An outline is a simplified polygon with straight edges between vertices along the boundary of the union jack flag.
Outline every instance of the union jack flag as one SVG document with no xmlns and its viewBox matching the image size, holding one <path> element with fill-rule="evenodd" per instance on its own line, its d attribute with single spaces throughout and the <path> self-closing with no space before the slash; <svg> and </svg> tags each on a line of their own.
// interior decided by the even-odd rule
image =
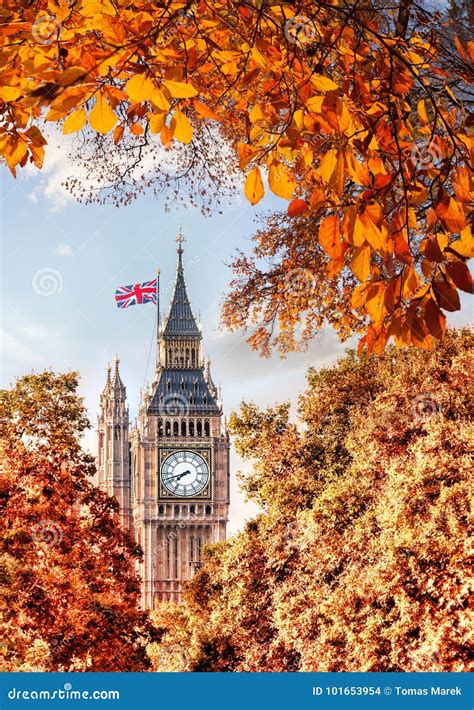
<svg viewBox="0 0 474 710">
<path fill-rule="evenodd" d="M 152 303 L 157 304 L 157 279 L 156 279 L 139 284 L 124 286 L 118 288 L 115 293 L 115 298 L 117 307 L 123 309 L 136 304 Z"/>
</svg>

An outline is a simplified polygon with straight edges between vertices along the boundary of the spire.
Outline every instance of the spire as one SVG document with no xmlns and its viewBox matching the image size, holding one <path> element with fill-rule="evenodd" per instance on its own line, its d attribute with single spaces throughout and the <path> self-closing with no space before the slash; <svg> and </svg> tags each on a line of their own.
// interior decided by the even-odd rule
<svg viewBox="0 0 474 710">
<path fill-rule="evenodd" d="M 111 366 L 109 362 L 106 367 L 106 382 L 103 390 L 103 394 L 106 394 L 110 389 L 112 385 L 111 380 Z"/>
<path fill-rule="evenodd" d="M 178 271 L 183 270 L 182 260 L 183 248 L 182 244 L 186 241 L 182 233 L 182 226 L 181 223 L 178 227 L 178 234 L 176 240 L 178 246 L 177 250 L 178 256 Z"/>
<path fill-rule="evenodd" d="M 115 389 L 116 388 L 124 389 L 124 386 L 120 376 L 119 367 L 120 360 L 118 354 L 116 354 L 114 360 L 115 365 L 114 368 L 114 372 L 112 380 L 112 385 Z"/>
<path fill-rule="evenodd" d="M 201 337 L 201 332 L 196 322 L 189 300 L 186 287 L 182 259 L 184 238 L 180 226 L 176 240 L 178 245 L 178 259 L 177 270 L 174 293 L 168 317 L 163 330 L 163 336 L 186 336 Z"/>
</svg>

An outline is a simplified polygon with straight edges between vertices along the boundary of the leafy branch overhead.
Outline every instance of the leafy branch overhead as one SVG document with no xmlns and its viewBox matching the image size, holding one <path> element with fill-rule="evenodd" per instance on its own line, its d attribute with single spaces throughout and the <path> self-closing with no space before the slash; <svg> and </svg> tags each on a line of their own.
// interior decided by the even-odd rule
<svg viewBox="0 0 474 710">
<path fill-rule="evenodd" d="M 284 350 L 295 346 L 294 329 L 308 314 L 311 323 L 303 332 L 303 341 L 326 319 L 345 337 L 354 331 L 362 333 L 361 347 L 380 354 L 391 337 L 400 345 L 412 344 L 429 350 L 445 333 L 445 313 L 460 309 L 459 291 L 472 292 L 472 280 L 466 261 L 474 255 L 472 235 L 472 150 L 471 126 L 473 42 L 454 31 L 447 19 L 407 0 L 388 9 L 382 2 L 263 2 L 170 2 L 159 4 L 145 0 L 35 2 L 27 5 L 5 0 L 0 33 L 2 64 L 0 151 L 13 174 L 30 161 L 41 168 L 45 149 L 42 122 L 62 122 L 64 134 L 86 131 L 87 140 L 108 139 L 111 152 L 157 139 L 168 152 L 192 146 L 198 156 L 207 127 L 237 158 L 247 199 L 257 205 L 266 190 L 289 202 L 286 220 L 275 239 L 271 221 L 257 238 L 256 255 L 271 261 L 270 271 L 258 270 L 255 259 L 236 259 L 234 288 L 225 307 L 224 320 L 230 326 L 257 324 L 252 343 L 264 351 L 270 349 L 275 328 L 277 344 Z M 312 275 L 306 288 L 292 288 L 292 273 L 302 267 Z M 273 247 L 264 246 L 268 236 Z"/>
</svg>

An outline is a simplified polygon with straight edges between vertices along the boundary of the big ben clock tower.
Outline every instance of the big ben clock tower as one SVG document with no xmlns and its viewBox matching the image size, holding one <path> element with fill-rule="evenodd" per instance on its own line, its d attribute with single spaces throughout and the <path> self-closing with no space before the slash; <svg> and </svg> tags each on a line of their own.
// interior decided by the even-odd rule
<svg viewBox="0 0 474 710">
<path fill-rule="evenodd" d="M 202 334 L 194 316 L 187 293 L 183 264 L 183 238 L 180 231 L 178 238 L 178 261 L 174 292 L 168 316 L 162 325 L 158 324 L 156 371 L 153 383 L 142 391 L 137 422 L 130 431 L 129 490 L 130 502 L 124 501 L 131 518 L 127 525 L 145 553 L 139 570 L 142 578 L 142 604 L 144 608 L 152 608 L 161 601 L 180 601 L 183 581 L 190 580 L 200 566 L 204 545 L 225 539 L 229 500 L 229 437 L 225 427 L 220 394 L 212 379 L 209 359 L 202 358 Z"/>
</svg>

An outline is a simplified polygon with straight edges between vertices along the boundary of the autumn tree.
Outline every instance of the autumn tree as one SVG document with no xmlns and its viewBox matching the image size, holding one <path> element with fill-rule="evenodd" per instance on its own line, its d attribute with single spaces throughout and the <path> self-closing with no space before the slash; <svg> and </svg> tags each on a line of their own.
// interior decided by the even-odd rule
<svg viewBox="0 0 474 710">
<path fill-rule="evenodd" d="M 398 344 L 432 348 L 445 332 L 445 313 L 460 308 L 459 289 L 472 293 L 472 281 L 466 262 L 472 255 L 472 140 L 470 136 L 474 45 L 454 24 L 463 4 L 454 1 L 449 12 L 437 12 L 409 0 L 313 1 L 248 0 L 244 2 L 119 0 L 69 2 L 52 0 L 24 3 L 6 0 L 2 8 L 0 113 L 0 151 L 13 174 L 31 161 L 40 168 L 45 151 L 44 122 L 61 122 L 64 134 L 79 133 L 91 166 L 100 166 L 99 182 L 90 188 L 94 196 L 104 190 L 127 202 L 131 193 L 149 186 L 177 201 L 181 183 L 191 186 L 192 199 L 211 205 L 214 193 L 224 195 L 233 182 L 245 181 L 245 194 L 253 205 L 261 200 L 267 183 L 271 193 L 289 201 L 287 216 L 280 219 L 278 244 L 274 238 L 272 220 L 257 235 L 254 255 L 236 260 L 236 280 L 223 315 L 228 327 L 257 326 L 250 342 L 265 352 L 272 346 L 274 333 L 279 348 L 295 347 L 295 325 L 306 341 L 323 320 L 329 321 L 342 338 L 355 331 L 361 334 L 361 347 L 380 354 L 391 337 Z M 148 157 L 152 170 L 137 179 L 133 169 Z"/>
<path fill-rule="evenodd" d="M 117 502 L 95 487 L 91 479 L 95 471 L 94 459 L 81 449 L 80 437 L 89 425 L 82 401 L 77 394 L 78 379 L 75 373 L 60 375 L 45 372 L 19 378 L 12 389 L 0 391 L 1 417 L 0 442 L 0 515 L 2 534 L 0 561 L 0 603 L 2 615 L 2 671 L 141 671 L 149 667 L 145 650 L 150 630 L 147 616 L 138 609 L 139 585 L 132 566 L 141 552 L 120 528 Z"/>
<path fill-rule="evenodd" d="M 207 549 L 204 567 L 187 588 L 185 605 L 173 612 L 168 608 L 155 612 L 155 622 L 163 643 L 152 659 L 157 669 L 167 650 L 181 643 L 188 655 L 174 656 L 175 670 L 278 671 L 467 671 L 472 657 L 469 560 L 473 397 L 472 386 L 473 332 L 451 330 L 432 353 L 389 348 L 383 356 L 364 358 L 350 351 L 334 366 L 308 372 L 308 390 L 300 397 L 298 422 L 291 422 L 285 404 L 262 412 L 254 404 L 244 404 L 231 423 L 239 453 L 254 462 L 252 472 L 241 478 L 244 491 L 262 507 L 262 514 L 226 543 Z"/>
</svg>

